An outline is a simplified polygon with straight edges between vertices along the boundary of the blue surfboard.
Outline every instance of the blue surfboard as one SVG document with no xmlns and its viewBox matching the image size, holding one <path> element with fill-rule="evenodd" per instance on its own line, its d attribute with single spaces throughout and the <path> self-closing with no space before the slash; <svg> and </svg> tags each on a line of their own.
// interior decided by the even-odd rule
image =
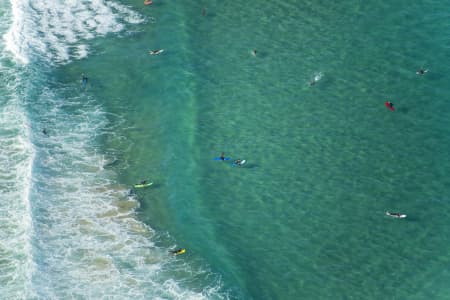
<svg viewBox="0 0 450 300">
<path fill-rule="evenodd" d="M 215 157 L 214 160 L 220 161 L 221 159 L 222 161 L 221 157 Z M 227 161 L 232 159 L 229 157 L 225 157 L 224 160 Z"/>
</svg>

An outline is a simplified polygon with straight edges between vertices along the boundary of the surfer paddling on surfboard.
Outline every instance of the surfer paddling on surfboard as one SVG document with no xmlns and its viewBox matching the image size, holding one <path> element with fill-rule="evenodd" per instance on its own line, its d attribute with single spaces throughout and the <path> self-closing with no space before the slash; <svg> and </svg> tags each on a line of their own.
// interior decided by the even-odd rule
<svg viewBox="0 0 450 300">
<path fill-rule="evenodd" d="M 156 50 L 153 50 L 149 51 L 149 54 L 152 55 L 158 55 L 162 53 L 163 51 L 164 53 L 164 49 L 160 49 Z"/>
<path fill-rule="evenodd" d="M 144 180 L 140 181 L 140 183 L 134 185 L 134 188 L 143 188 L 148 187 L 154 184 L 152 183 L 154 182 L 150 182 L 147 180 Z"/>
<path fill-rule="evenodd" d="M 406 218 L 407 215 L 396 212 L 391 212 L 387 211 L 386 214 L 388 216 L 390 216 L 396 218 Z"/>
<path fill-rule="evenodd" d="M 245 164 L 246 160 L 236 159 L 235 161 L 234 159 L 233 165 L 239 166 L 243 166 Z"/>
<path fill-rule="evenodd" d="M 215 157 L 214 160 L 219 161 L 227 161 L 232 159 L 229 157 L 225 157 L 225 155 L 223 151 L 219 157 Z"/>
<path fill-rule="evenodd" d="M 172 254 L 177 255 L 184 254 L 186 251 L 186 249 L 182 248 L 179 249 L 170 251 Z"/>
<path fill-rule="evenodd" d="M 394 104 L 392 103 L 393 102 L 387 101 L 385 102 L 385 106 L 391 110 L 392 111 L 394 111 Z"/>
</svg>

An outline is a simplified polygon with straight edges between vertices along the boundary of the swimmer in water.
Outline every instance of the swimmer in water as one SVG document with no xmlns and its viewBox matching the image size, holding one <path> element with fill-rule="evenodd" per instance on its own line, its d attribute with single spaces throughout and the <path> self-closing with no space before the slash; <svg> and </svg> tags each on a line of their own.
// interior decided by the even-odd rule
<svg viewBox="0 0 450 300">
<path fill-rule="evenodd" d="M 322 73 L 318 73 L 316 74 L 315 74 L 313 78 L 309 83 L 310 86 L 314 86 L 321 78 L 322 77 Z"/>
<path fill-rule="evenodd" d="M 416 74 L 421 75 L 423 75 L 429 71 L 426 69 L 420 68 L 416 73 Z"/>
<path fill-rule="evenodd" d="M 84 86 L 86 86 L 88 82 L 88 77 L 83 74 L 82 75 L 81 80 L 81 84 Z"/>
<path fill-rule="evenodd" d="M 48 136 L 48 132 L 45 127 L 42 131 L 43 134 L 47 136 Z"/>
</svg>

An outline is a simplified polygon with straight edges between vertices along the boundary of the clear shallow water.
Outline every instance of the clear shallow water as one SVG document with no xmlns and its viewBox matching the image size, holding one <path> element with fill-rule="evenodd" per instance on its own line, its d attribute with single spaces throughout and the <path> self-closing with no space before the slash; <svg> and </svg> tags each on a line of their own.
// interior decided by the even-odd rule
<svg viewBox="0 0 450 300">
<path fill-rule="evenodd" d="M 3 120 L 27 146 L 20 149 L 1 148 L 6 157 L 19 153 L 7 182 L 29 175 L 32 187 L 18 186 L 13 197 L 23 197 L 18 207 L 3 206 L 4 211 L 17 212 L 24 227 L 4 234 L 11 243 L 22 240 L 28 247 L 8 257 L 20 256 L 10 273 L 21 274 L 18 280 L 6 281 L 11 298 L 23 292 L 24 298 L 78 297 L 95 298 L 99 296 L 174 299 L 198 298 L 283 299 L 431 299 L 446 299 L 448 292 L 448 221 L 448 113 L 448 45 L 445 18 L 445 2 L 431 1 L 418 6 L 405 3 L 388 4 L 347 2 L 338 4 L 285 2 L 272 5 L 209 3 L 203 17 L 201 4 L 157 3 L 148 8 L 132 1 L 130 10 L 120 9 L 106 15 L 107 32 L 91 29 L 70 43 L 52 43 L 52 38 L 44 38 L 52 47 L 60 49 L 50 56 L 32 50 L 31 60 L 18 79 L 18 87 L 3 90 L 16 100 L 1 105 L 5 112 L 15 106 L 25 119 Z M 211 160 L 223 151 L 230 156 L 249 160 L 244 169 Z M 155 188 L 137 191 L 133 198 L 128 195 L 129 186 L 145 177 L 155 181 Z M 188 248 L 188 254 L 176 260 L 166 254 L 167 249 L 176 245 Z M 384 218 L 385 210 L 398 210 L 409 215 L 406 221 Z M 78 85 L 81 72 L 89 75 L 89 83 L 85 90 Z M 7 57 L 2 65 L 17 72 L 21 67 Z M 393 114 L 383 106 L 386 99 L 394 102 L 396 110 Z M 421 78 L 414 72 L 423 65 L 431 71 Z M 148 56 L 147 50 L 165 48 L 161 56 Z M 319 73 L 323 77 L 312 87 L 307 84 Z M 68 49 L 86 49 L 85 56 Z M 49 129 L 49 137 L 42 136 L 42 126 Z M 92 14 L 97 9 L 85 7 Z"/>
</svg>

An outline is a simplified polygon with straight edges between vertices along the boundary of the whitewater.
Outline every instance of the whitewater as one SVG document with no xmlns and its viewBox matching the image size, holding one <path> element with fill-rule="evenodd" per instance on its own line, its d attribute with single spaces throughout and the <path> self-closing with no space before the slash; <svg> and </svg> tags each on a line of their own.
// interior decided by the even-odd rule
<svg viewBox="0 0 450 300">
<path fill-rule="evenodd" d="M 87 93 L 81 88 L 77 78 L 68 83 L 60 81 L 53 73 L 58 67 L 90 56 L 89 41 L 126 31 L 127 27 L 148 22 L 144 17 L 124 5 L 111 1 L 85 1 L 13 0 L 0 5 L 0 10 L 4 16 L 1 20 L 0 67 L 2 78 L 0 85 L 0 189 L 2 196 L 0 207 L 0 293 L 3 299 L 187 299 L 227 298 L 218 292 L 220 283 L 194 288 L 182 284 L 183 279 L 173 275 L 178 272 L 188 272 L 193 278 L 207 271 L 185 264 L 169 254 L 167 248 L 156 245 L 163 233 L 158 233 L 136 218 L 136 213 L 139 203 L 127 186 L 119 185 L 116 173 L 107 166 L 116 160 L 115 152 L 104 153 L 98 141 L 106 137 L 119 140 L 126 138 L 115 134 L 115 129 L 125 122 L 117 115 L 113 124 L 109 121 L 107 112 Z"/>
</svg>

